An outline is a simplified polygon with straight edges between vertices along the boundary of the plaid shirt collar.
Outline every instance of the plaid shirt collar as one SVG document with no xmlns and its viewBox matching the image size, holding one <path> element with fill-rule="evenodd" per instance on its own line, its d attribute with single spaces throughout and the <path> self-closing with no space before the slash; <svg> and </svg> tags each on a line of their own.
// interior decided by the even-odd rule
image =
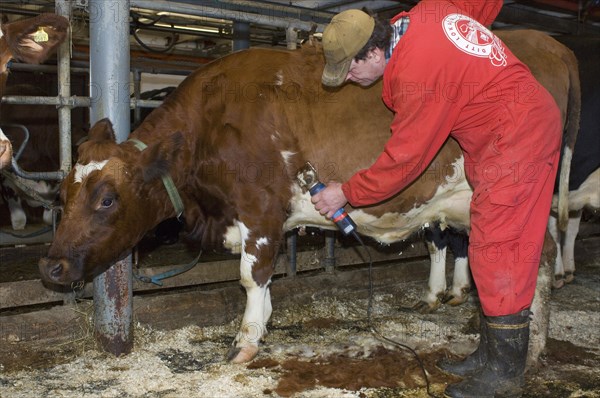
<svg viewBox="0 0 600 398">
<path fill-rule="evenodd" d="M 408 28 L 410 20 L 408 16 L 399 18 L 395 23 L 391 25 L 393 30 L 392 33 L 390 43 L 386 52 L 386 61 L 390 59 L 394 49 Z"/>
</svg>

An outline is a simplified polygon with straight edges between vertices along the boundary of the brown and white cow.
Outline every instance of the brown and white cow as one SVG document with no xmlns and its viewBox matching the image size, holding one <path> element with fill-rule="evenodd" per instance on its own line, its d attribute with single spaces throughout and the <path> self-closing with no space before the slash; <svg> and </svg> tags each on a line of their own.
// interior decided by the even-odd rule
<svg viewBox="0 0 600 398">
<path fill-rule="evenodd" d="M 308 46 L 296 52 L 256 49 L 235 53 L 213 62 L 189 76 L 131 135 L 149 146 L 141 153 L 131 141 L 116 145 L 109 120 L 99 121 L 90 131 L 87 142 L 80 146 L 77 163 L 62 185 L 61 192 L 64 214 L 47 257 L 39 261 L 43 279 L 56 283 L 70 283 L 102 270 L 131 249 L 143 235 L 161 221 L 176 214 L 160 177 L 167 172 L 171 175 L 185 205 L 184 215 L 188 237 L 201 241 L 204 247 L 222 245 L 241 252 L 241 282 L 247 293 L 247 303 L 240 331 L 235 340 L 230 359 L 237 362 L 247 361 L 254 357 L 271 313 L 269 286 L 275 258 L 285 230 L 304 225 L 335 229 L 334 225 L 315 211 L 308 194 L 302 192 L 296 182 L 296 173 L 307 160 L 316 166 L 323 181 L 347 179 L 355 171 L 372 163 L 388 138 L 392 115 L 380 100 L 381 84 L 365 89 L 351 84 L 336 91 L 327 91 L 319 84 L 324 56 L 317 46 Z M 427 222 L 441 219 L 462 229 L 467 227 L 470 190 L 462 169 L 462 154 L 457 142 L 449 140 L 423 177 L 396 197 L 376 207 L 350 210 L 361 234 L 373 237 L 384 244 L 405 239 Z"/>
<path fill-rule="evenodd" d="M 40 270 L 44 280 L 66 284 L 100 272 L 127 253 L 143 235 L 161 221 L 176 214 L 161 177 L 167 173 L 172 177 L 185 205 L 184 215 L 188 237 L 200 241 L 204 247 L 221 245 L 241 252 L 241 282 L 247 292 L 247 302 L 240 330 L 234 341 L 229 358 L 235 362 L 248 361 L 255 356 L 271 312 L 269 286 L 275 258 L 285 231 L 301 225 L 335 229 L 334 225 L 315 211 L 308 193 L 302 192 L 295 180 L 297 171 L 308 160 L 316 166 L 323 181 L 344 180 L 360 168 L 368 167 L 379 154 L 388 138 L 392 116 L 380 99 L 381 83 L 366 89 L 351 84 L 330 92 L 320 85 L 323 57 L 320 47 L 310 45 L 295 52 L 253 49 L 232 54 L 216 61 L 190 75 L 130 136 L 148 145 L 142 152 L 131 141 L 116 145 L 110 121 L 104 119 L 91 128 L 88 141 L 79 148 L 79 161 L 61 187 L 64 215 L 47 257 L 40 260 Z M 421 177 L 401 193 L 377 206 L 348 210 L 361 233 L 385 244 L 405 239 L 428 223 L 439 222 L 464 230 L 468 228 L 471 190 L 464 176 L 462 153 L 457 143 L 450 138 Z"/>
<path fill-rule="evenodd" d="M 12 58 L 28 63 L 37 64 L 45 61 L 66 38 L 69 25 L 69 21 L 64 17 L 54 14 L 42 14 L 38 16 L 0 25 L 0 98 L 3 96 L 8 72 L 7 64 Z M 12 144 L 0 128 L 0 170 L 11 163 L 12 153 Z"/>
</svg>

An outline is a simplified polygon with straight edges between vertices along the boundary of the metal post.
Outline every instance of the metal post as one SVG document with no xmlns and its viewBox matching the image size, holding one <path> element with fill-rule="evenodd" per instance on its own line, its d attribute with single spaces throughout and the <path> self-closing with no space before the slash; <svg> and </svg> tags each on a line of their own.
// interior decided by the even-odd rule
<svg viewBox="0 0 600 398">
<path fill-rule="evenodd" d="M 60 147 L 59 151 L 60 159 L 60 169 L 65 175 L 70 171 L 72 159 L 71 132 L 71 107 L 62 104 L 58 109 L 59 131 L 59 141 Z M 67 99 L 71 97 L 70 62 L 71 56 L 70 52 L 71 46 L 71 42 L 70 37 L 58 47 L 58 96 L 62 99 Z M 71 0 L 56 0 L 55 5 L 56 13 L 71 20 Z"/>
<path fill-rule="evenodd" d="M 233 21 L 233 51 L 236 51 L 246 49 L 250 47 L 250 27 L 249 23 L 245 22 Z"/>
<path fill-rule="evenodd" d="M 297 270 L 297 243 L 298 231 L 299 230 L 295 229 L 287 233 L 287 247 L 288 269 L 288 276 L 292 277 L 296 276 Z"/>
<path fill-rule="evenodd" d="M 291 26 L 286 29 L 286 43 L 287 49 L 292 50 L 297 50 L 298 31 L 297 29 Z"/>
<path fill-rule="evenodd" d="M 330 273 L 334 271 L 336 259 L 335 258 L 335 251 L 336 231 L 326 230 L 324 231 L 325 237 L 325 248 L 324 267 L 326 272 Z"/>
<path fill-rule="evenodd" d="M 90 16 L 90 81 L 91 111 L 90 119 L 93 123 L 105 117 L 110 119 L 113 125 L 118 143 L 126 140 L 129 134 L 130 122 L 129 93 L 129 72 L 130 68 L 129 49 L 129 0 L 89 0 Z M 115 355 L 128 354 L 133 347 L 132 274 L 131 254 L 128 257 L 114 264 L 105 272 L 94 279 L 95 337 L 105 350 Z"/>
</svg>

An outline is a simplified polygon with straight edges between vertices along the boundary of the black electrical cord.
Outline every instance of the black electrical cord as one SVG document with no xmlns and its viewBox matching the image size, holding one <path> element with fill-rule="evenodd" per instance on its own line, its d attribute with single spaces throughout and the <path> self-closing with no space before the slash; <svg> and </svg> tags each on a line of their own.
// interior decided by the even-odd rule
<svg viewBox="0 0 600 398">
<path fill-rule="evenodd" d="M 407 350 L 413 354 L 423 374 L 426 384 L 427 393 L 430 397 L 437 398 L 430 390 L 430 383 L 424 364 L 416 351 L 407 345 L 384 336 L 375 326 L 372 321 L 373 298 L 374 294 L 372 273 L 373 263 L 370 251 L 356 232 L 357 231 L 352 231 L 352 235 L 361 245 L 367 253 L 369 262 L 369 296 L 367 310 L 367 319 L 370 331 L 376 338 Z"/>
<path fill-rule="evenodd" d="M 151 22 L 147 23 L 141 22 L 140 19 L 141 15 L 137 13 L 132 12 L 131 15 L 132 19 L 132 23 L 130 27 L 130 31 L 132 35 L 136 41 L 141 47 L 150 52 L 159 53 L 165 53 L 173 49 L 177 43 L 178 35 L 174 31 L 171 35 L 171 39 L 169 45 L 164 49 L 158 49 L 152 48 L 143 42 L 141 38 L 137 35 L 137 30 L 143 28 L 149 28 L 155 26 L 155 24 L 161 20 L 163 16 L 162 15 L 155 19 L 151 19 L 150 17 L 144 17 L 150 19 Z M 173 28 L 173 24 L 171 24 L 172 29 Z"/>
<path fill-rule="evenodd" d="M 166 48 L 162 49 L 156 49 L 152 48 L 144 43 L 138 35 L 137 36 L 136 28 L 135 28 L 131 30 L 131 32 L 137 43 L 143 48 L 148 51 L 156 53 L 165 53 L 173 49 L 176 44 L 178 44 L 177 39 L 177 35 L 176 33 L 172 33 L 170 42 L 168 46 Z"/>
<path fill-rule="evenodd" d="M 132 19 L 135 23 L 136 27 L 138 26 L 151 27 L 162 20 L 164 15 L 161 15 L 154 19 L 150 16 L 146 15 L 144 16 L 140 14 L 135 12 L 131 12 L 130 14 L 132 18 Z M 142 17 L 147 19 L 151 21 L 146 23 L 139 21 Z"/>
</svg>

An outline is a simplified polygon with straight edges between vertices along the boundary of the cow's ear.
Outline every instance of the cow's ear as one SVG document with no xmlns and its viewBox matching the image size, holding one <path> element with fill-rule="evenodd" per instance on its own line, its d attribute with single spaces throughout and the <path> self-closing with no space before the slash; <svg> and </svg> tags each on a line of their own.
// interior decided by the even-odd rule
<svg viewBox="0 0 600 398">
<path fill-rule="evenodd" d="M 120 154 L 120 150 L 115 141 L 115 134 L 111 123 L 109 119 L 105 118 L 97 122 L 89 131 L 87 141 L 82 143 L 78 148 L 78 162 L 85 164 L 89 163 L 91 161 L 101 161 Z"/>
<path fill-rule="evenodd" d="M 184 143 L 184 138 L 182 133 L 178 131 L 149 147 L 142 152 L 141 159 L 139 166 L 141 170 L 138 175 L 142 175 L 144 182 L 148 182 L 154 179 L 159 178 L 168 173 L 171 165 L 181 151 Z"/>
<path fill-rule="evenodd" d="M 95 123 L 88 133 L 88 137 L 87 141 L 94 141 L 98 142 L 108 140 L 115 142 L 115 134 L 112 123 L 108 118 L 104 118 Z"/>
<path fill-rule="evenodd" d="M 69 22 L 67 18 L 54 14 L 45 13 L 35 17 L 21 20 L 2 26 L 3 32 L 6 37 L 6 41 L 14 58 L 27 63 L 37 64 L 45 61 L 66 38 L 69 26 Z"/>
</svg>

